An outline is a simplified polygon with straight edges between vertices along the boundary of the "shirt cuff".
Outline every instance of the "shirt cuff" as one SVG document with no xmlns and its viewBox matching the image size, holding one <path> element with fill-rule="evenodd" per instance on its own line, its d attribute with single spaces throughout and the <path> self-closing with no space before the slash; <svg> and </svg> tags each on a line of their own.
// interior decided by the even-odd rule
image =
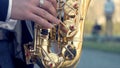
<svg viewBox="0 0 120 68">
<path fill-rule="evenodd" d="M 12 0 L 9 0 L 8 10 L 7 15 L 6 22 L 9 21 L 11 15 L 12 5 Z"/>
</svg>

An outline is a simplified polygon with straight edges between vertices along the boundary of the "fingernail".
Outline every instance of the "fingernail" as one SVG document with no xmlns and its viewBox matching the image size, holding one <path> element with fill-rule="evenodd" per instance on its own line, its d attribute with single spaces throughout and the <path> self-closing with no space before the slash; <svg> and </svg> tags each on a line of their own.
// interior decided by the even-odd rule
<svg viewBox="0 0 120 68">
<path fill-rule="evenodd" d="M 62 21 L 58 19 L 57 24 L 61 23 Z"/>
<path fill-rule="evenodd" d="M 60 20 L 59 22 L 59 19 L 56 18 L 53 24 L 59 24 Z"/>
<path fill-rule="evenodd" d="M 53 28 L 55 26 L 51 24 L 50 23 L 50 28 Z"/>
<path fill-rule="evenodd" d="M 59 20 L 58 23 L 61 23 L 61 20 Z"/>
</svg>

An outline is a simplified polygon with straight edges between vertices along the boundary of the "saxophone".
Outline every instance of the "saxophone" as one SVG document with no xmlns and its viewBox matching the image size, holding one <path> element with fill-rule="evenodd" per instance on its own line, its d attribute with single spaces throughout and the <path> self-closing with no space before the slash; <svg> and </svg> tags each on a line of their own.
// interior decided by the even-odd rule
<svg viewBox="0 0 120 68">
<path fill-rule="evenodd" d="M 29 43 L 24 46 L 26 58 L 26 63 L 29 64 L 33 63 L 38 64 L 41 68 L 45 67 L 46 68 L 75 68 L 79 60 L 81 53 L 82 46 L 83 40 L 83 35 L 84 23 L 87 11 L 91 0 L 57 0 L 58 7 L 57 10 L 58 14 L 58 18 L 62 21 L 59 25 L 55 25 L 55 27 L 50 29 L 43 29 L 38 25 L 36 24 L 34 28 L 34 41 Z M 41 63 L 42 65 L 44 67 L 41 67 Z"/>
</svg>

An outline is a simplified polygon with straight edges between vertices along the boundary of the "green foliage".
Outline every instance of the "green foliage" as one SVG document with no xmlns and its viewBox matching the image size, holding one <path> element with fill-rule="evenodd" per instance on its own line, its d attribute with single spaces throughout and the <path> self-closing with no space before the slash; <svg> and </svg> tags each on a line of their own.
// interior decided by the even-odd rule
<svg viewBox="0 0 120 68">
<path fill-rule="evenodd" d="M 112 42 L 108 41 L 104 42 L 100 42 L 88 41 L 84 41 L 83 46 L 83 48 L 90 48 L 99 50 L 108 52 L 119 53 L 120 55 L 120 42 Z"/>
</svg>

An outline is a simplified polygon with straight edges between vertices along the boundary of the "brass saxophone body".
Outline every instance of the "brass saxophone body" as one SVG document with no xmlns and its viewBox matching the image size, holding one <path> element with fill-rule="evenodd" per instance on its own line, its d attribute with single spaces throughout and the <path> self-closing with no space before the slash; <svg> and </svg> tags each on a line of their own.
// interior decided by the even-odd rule
<svg viewBox="0 0 120 68">
<path fill-rule="evenodd" d="M 83 39 L 83 35 L 84 23 L 86 14 L 90 1 L 91 0 L 57 0 L 58 6 L 57 10 L 58 12 L 58 18 L 63 21 L 58 25 L 55 25 L 55 27 L 51 29 L 42 29 L 39 25 L 35 25 L 34 36 L 34 41 L 33 43 L 29 43 L 24 46 L 26 58 L 26 62 L 29 64 L 31 63 L 35 63 L 39 65 L 39 67 L 42 63 L 45 68 L 75 68 L 79 60 L 81 53 Z"/>
</svg>

